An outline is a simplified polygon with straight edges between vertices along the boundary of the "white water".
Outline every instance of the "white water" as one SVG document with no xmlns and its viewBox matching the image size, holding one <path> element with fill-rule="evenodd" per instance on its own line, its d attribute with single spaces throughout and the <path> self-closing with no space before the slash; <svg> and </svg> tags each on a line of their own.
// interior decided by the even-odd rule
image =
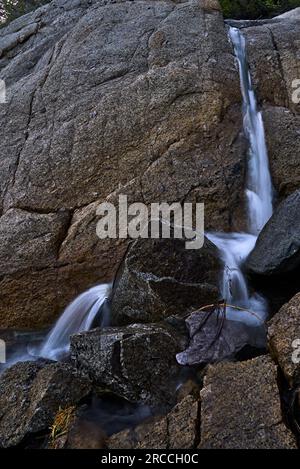
<svg viewBox="0 0 300 469">
<path fill-rule="evenodd" d="M 79 332 L 86 331 L 90 329 L 97 314 L 107 298 L 108 298 L 110 286 L 109 284 L 104 284 L 92 288 L 78 296 L 65 310 L 52 329 L 43 344 L 35 354 L 41 357 L 57 360 L 58 359 L 69 351 L 70 341 L 70 336 Z"/>
<path fill-rule="evenodd" d="M 240 308 L 244 311 L 227 306 L 226 312 L 227 318 L 233 320 L 255 325 L 259 322 L 263 321 L 266 315 L 267 309 L 266 300 L 256 293 L 250 295 L 247 283 L 244 275 L 242 271 L 242 265 L 245 260 L 254 247 L 257 237 L 247 233 L 208 233 L 207 237 L 219 248 L 224 265 L 221 282 L 221 295 L 227 304 Z"/>
<path fill-rule="evenodd" d="M 246 193 L 248 205 L 249 223 L 249 231 L 257 236 L 272 215 L 273 207 L 272 203 L 273 195 L 273 190 L 269 166 L 264 126 L 261 112 L 258 111 L 255 93 L 252 86 L 252 82 L 246 58 L 246 46 L 245 39 L 239 30 L 235 28 L 230 28 L 229 34 L 234 47 L 239 66 L 241 88 L 243 99 L 243 121 L 244 131 L 249 143 L 248 165 L 247 184 Z"/>
<path fill-rule="evenodd" d="M 242 264 L 254 247 L 258 234 L 272 215 L 272 197 L 273 191 L 269 166 L 262 114 L 258 111 L 256 99 L 247 62 L 245 39 L 237 28 L 230 28 L 229 35 L 234 47 L 235 53 L 239 66 L 241 89 L 243 100 L 243 121 L 244 131 L 249 143 L 247 171 L 247 185 L 246 190 L 249 226 L 249 233 L 208 233 L 207 237 L 219 248 L 224 265 L 221 284 L 221 294 L 226 303 L 244 309 L 242 311 L 227 307 L 227 318 L 237 320 L 253 324 L 265 319 L 267 312 L 266 300 L 257 294 L 250 295 L 245 277 L 242 271 Z"/>
</svg>

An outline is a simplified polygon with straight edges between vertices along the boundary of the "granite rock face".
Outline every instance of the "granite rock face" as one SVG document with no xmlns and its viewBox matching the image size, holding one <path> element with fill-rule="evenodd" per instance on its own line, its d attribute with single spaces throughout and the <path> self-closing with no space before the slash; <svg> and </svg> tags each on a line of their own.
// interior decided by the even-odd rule
<svg viewBox="0 0 300 469">
<path fill-rule="evenodd" d="M 300 107 L 299 103 L 300 99 L 299 88 L 295 80 L 299 79 L 299 60 L 300 54 L 299 31 L 299 17 L 300 11 L 299 8 L 278 17 L 272 20 L 254 24 L 249 22 L 247 27 L 242 29 L 247 41 L 247 51 L 251 74 L 259 101 L 262 106 L 271 170 L 274 184 L 280 199 L 284 198 L 300 187 L 300 136 L 299 129 L 300 125 L 299 116 Z"/>
<path fill-rule="evenodd" d="M 128 244 L 123 240 L 99 240 L 96 234 L 96 207 L 105 200 L 116 201 L 118 194 L 126 194 L 131 202 L 205 202 L 206 230 L 245 230 L 244 201 L 244 182 L 246 143 L 242 133 L 238 71 L 218 2 L 213 0 L 169 1 L 136 1 L 56 0 L 14 21 L 0 31 L 0 76 L 7 84 L 7 103 L 0 106 L 0 233 L 6 239 L 14 231 L 14 249 L 9 257 L 13 272 L 0 257 L 0 326 L 37 327 L 51 323 L 72 298 L 95 283 L 111 280 Z M 273 181 L 281 199 L 299 188 L 299 105 L 294 102 L 293 81 L 298 77 L 299 27 L 297 12 L 270 21 L 242 24 L 246 39 L 251 72 L 264 116 Z M 37 259 L 30 259 L 26 247 L 39 244 Z M 46 237 L 39 241 L 41 220 L 49 224 Z M 21 212 L 29 223 L 18 223 Z"/>
<path fill-rule="evenodd" d="M 278 363 L 286 378 L 291 386 L 295 386 L 299 385 L 300 379 L 300 293 L 297 293 L 288 303 L 283 306 L 277 314 L 273 317 L 269 323 L 268 334 L 269 347 L 272 354 Z"/>
<path fill-rule="evenodd" d="M 201 392 L 201 443 L 199 448 L 204 449 L 218 448 L 223 449 L 288 449 L 297 448 L 294 436 L 287 428 L 283 422 L 277 379 L 277 367 L 267 355 L 248 361 L 237 363 L 222 363 L 215 365 L 210 365 L 204 381 L 204 387 Z"/>
<path fill-rule="evenodd" d="M 13 229 L 19 242 L 9 261 L 19 267 L 9 274 L 6 263 L 0 263 L 0 326 L 38 327 L 52 322 L 71 299 L 86 288 L 103 280 L 111 280 L 127 244 L 118 240 L 99 240 L 96 235 L 96 206 L 122 192 L 132 201 L 154 202 L 193 201 L 206 202 L 206 227 L 210 229 L 238 229 L 244 226 L 242 209 L 245 142 L 241 132 L 239 76 L 218 3 L 214 1 L 173 2 L 169 1 L 66 1 L 56 0 L 16 20 L 0 30 L 0 79 L 5 79 L 7 87 L 7 103 L 0 106 L 0 151 L 1 165 L 0 188 L 0 231 L 5 238 Z M 19 211 L 29 218 L 47 218 L 52 224 L 41 248 L 51 253 L 33 260 L 22 251 L 40 235 L 33 222 L 15 226 Z M 24 301 L 25 293 L 31 308 Z"/>
</svg>

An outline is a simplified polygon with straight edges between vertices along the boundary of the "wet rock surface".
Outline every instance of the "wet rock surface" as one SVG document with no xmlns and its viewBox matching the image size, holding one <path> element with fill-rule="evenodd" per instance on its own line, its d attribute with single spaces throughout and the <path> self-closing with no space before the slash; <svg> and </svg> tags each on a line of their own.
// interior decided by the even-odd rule
<svg viewBox="0 0 300 469">
<path fill-rule="evenodd" d="M 219 275 L 222 267 L 217 249 L 210 241 L 206 239 L 203 248 L 196 250 L 186 249 L 185 240 L 175 239 L 163 239 L 153 240 L 147 239 L 134 242 L 125 258 L 113 292 L 111 307 L 112 321 L 114 325 L 121 325 L 136 322 L 153 322 L 166 318 L 172 314 L 183 314 L 190 308 L 195 308 L 216 302 L 219 295 L 218 291 Z"/>
<path fill-rule="evenodd" d="M 239 363 L 223 363 L 209 366 L 204 382 L 204 387 L 201 392 L 201 440 L 200 449 L 218 448 L 227 449 L 273 449 L 277 448 L 288 449 L 296 448 L 296 442 L 293 435 L 283 422 L 279 392 L 277 382 L 277 368 L 268 355 Z"/>
<path fill-rule="evenodd" d="M 299 216 L 300 210 L 300 190 L 297 190 L 278 206 L 273 215 L 261 232 L 259 236 L 254 249 L 249 256 L 246 262 L 246 269 L 251 273 L 266 276 L 278 276 L 293 272 L 300 268 L 300 220 Z"/>
<path fill-rule="evenodd" d="M 168 326 L 156 324 L 143 325 L 139 324 L 135 324 L 125 327 L 97 329 L 88 332 L 74 335 L 71 340 L 71 357 L 75 368 L 89 377 L 94 383 L 107 388 L 131 401 L 145 403 L 155 407 L 170 406 L 174 401 L 178 366 L 176 362 L 176 354 L 184 347 L 181 336 L 178 336 L 174 330 Z"/>
<path fill-rule="evenodd" d="M 47 432 L 59 407 L 69 406 L 75 404 L 88 395 L 91 389 L 89 381 L 76 376 L 68 365 L 48 362 L 23 362 L 15 365 L 4 372 L 0 379 L 0 447 L 4 448 L 18 445 L 26 436 L 43 431 Z"/>
<path fill-rule="evenodd" d="M 277 361 L 287 380 L 291 386 L 299 386 L 300 382 L 300 293 L 297 293 L 288 303 L 283 306 L 277 314 L 273 317 L 269 323 L 268 332 L 268 339 L 270 350 L 276 361 Z"/>
<path fill-rule="evenodd" d="M 176 405 L 168 415 L 162 418 L 157 418 L 153 421 L 139 425 L 134 430 L 126 430 L 112 436 L 108 441 L 108 448 L 113 449 L 190 449 L 196 447 L 199 439 L 199 403 L 196 397 L 189 395 Z"/>
<path fill-rule="evenodd" d="M 264 325 L 255 327 L 246 325 L 242 322 L 229 320 L 220 313 L 203 311 L 199 311 L 191 314 L 186 320 L 187 327 L 189 331 L 190 342 L 188 348 L 177 355 L 177 361 L 182 365 L 191 366 L 217 362 L 227 359 L 233 359 L 246 347 L 253 348 L 253 354 L 257 349 L 257 354 L 266 347 L 266 329 Z"/>
</svg>

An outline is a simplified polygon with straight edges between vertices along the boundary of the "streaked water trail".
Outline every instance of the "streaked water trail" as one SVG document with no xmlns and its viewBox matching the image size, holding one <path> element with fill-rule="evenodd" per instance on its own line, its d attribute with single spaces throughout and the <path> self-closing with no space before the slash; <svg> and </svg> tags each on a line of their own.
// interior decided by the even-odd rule
<svg viewBox="0 0 300 469">
<path fill-rule="evenodd" d="M 256 317 L 265 319 L 267 312 L 267 305 L 265 299 L 256 293 L 250 294 L 245 276 L 242 270 L 243 263 L 254 247 L 258 234 L 272 215 L 273 207 L 272 201 L 273 193 L 262 114 L 258 109 L 255 93 L 253 88 L 246 55 L 246 44 L 245 39 L 239 29 L 230 27 L 229 36 L 232 42 L 239 67 L 240 81 L 243 103 L 242 107 L 244 132 L 249 142 L 247 169 L 247 177 L 246 192 L 248 215 L 248 233 L 207 233 L 208 238 L 219 248 L 224 265 L 220 287 L 222 298 L 229 304 L 244 309 L 244 314 L 233 308 L 227 307 L 227 318 L 253 323 L 257 321 Z M 255 316 L 247 313 L 247 311 L 255 312 Z"/>
<path fill-rule="evenodd" d="M 109 297 L 110 284 L 103 284 L 94 287 L 86 291 L 80 295 L 67 307 L 50 332 L 44 343 L 42 345 L 35 353 L 37 355 L 44 358 L 48 358 L 56 360 L 68 352 L 70 343 L 70 336 L 79 332 L 86 331 L 90 329 L 96 316 L 99 312 L 105 301 Z"/>
<path fill-rule="evenodd" d="M 235 28 L 230 28 L 229 34 L 232 41 L 239 66 L 241 88 L 243 100 L 243 121 L 244 131 L 249 143 L 246 195 L 247 199 L 249 218 L 249 231 L 253 234 L 257 236 L 272 215 L 273 207 L 273 190 L 270 172 L 262 113 L 258 111 L 257 102 L 247 62 L 246 51 L 246 41 L 239 29 Z"/>
</svg>

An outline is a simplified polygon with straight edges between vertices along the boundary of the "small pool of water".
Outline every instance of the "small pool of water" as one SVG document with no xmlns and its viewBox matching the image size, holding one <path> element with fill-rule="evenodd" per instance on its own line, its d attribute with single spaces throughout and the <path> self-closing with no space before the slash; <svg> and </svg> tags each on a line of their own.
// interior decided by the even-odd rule
<svg viewBox="0 0 300 469">
<path fill-rule="evenodd" d="M 34 361 L 37 359 L 30 351 L 34 349 L 40 345 L 47 335 L 49 331 L 48 329 L 46 330 L 38 331 L 4 330 L 0 330 L 0 339 L 4 341 L 6 345 L 6 359 L 5 363 L 0 363 L 0 375 L 6 369 L 18 362 L 30 361 Z"/>
</svg>

